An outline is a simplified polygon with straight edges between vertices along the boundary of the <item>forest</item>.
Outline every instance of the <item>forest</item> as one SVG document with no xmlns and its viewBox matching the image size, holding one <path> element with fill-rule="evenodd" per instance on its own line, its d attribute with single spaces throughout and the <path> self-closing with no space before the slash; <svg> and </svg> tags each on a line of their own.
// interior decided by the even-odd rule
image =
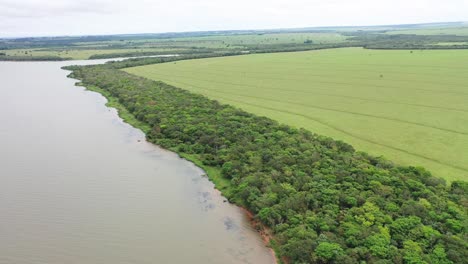
<svg viewBox="0 0 468 264">
<path fill-rule="evenodd" d="M 305 130 L 284 125 L 265 117 L 261 117 L 164 83 L 135 76 L 119 70 L 125 67 L 177 60 L 187 58 L 182 56 L 178 58 L 153 58 L 120 62 L 94 66 L 70 66 L 65 69 L 73 71 L 69 76 L 80 80 L 82 85 L 91 89 L 96 87 L 115 100 L 132 114 L 134 118 L 146 126 L 145 132 L 148 140 L 164 148 L 172 150 L 200 165 L 212 179 L 221 178 L 222 183 L 215 181 L 217 187 L 230 201 L 251 211 L 259 221 L 272 230 L 274 237 L 270 243 L 282 260 L 291 263 L 468 263 L 467 211 L 468 207 L 468 182 L 456 181 L 449 184 L 420 167 L 399 166 L 381 157 L 376 157 L 357 151 L 349 144 Z"/>
</svg>

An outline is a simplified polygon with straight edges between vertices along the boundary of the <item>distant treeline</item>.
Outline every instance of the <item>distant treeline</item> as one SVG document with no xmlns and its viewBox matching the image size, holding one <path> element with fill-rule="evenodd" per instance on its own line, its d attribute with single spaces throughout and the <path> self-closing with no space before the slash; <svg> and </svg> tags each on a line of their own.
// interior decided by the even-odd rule
<svg viewBox="0 0 468 264">
<path fill-rule="evenodd" d="M 468 42 L 468 36 L 442 35 L 415 35 L 407 34 L 389 35 L 381 33 L 357 32 L 350 33 L 343 33 L 351 37 L 347 40 L 354 42 L 359 46 L 370 49 L 464 49 L 468 48 L 468 45 L 445 45 L 447 46 L 436 45 L 439 43 L 451 43 Z"/>
<path fill-rule="evenodd" d="M 264 46 L 260 45 L 254 46 L 250 46 L 249 53 L 270 53 L 287 52 L 306 51 L 326 49 L 342 48 L 351 47 L 360 47 L 360 45 L 349 42 L 344 43 L 330 44 L 320 44 L 316 45 L 304 44 L 289 44 L 267 45 Z"/>
<path fill-rule="evenodd" d="M 302 43 L 260 44 L 250 45 L 244 44 L 244 48 L 228 49 L 222 49 L 196 48 L 181 50 L 174 53 L 180 54 L 213 54 L 213 56 L 223 56 L 223 54 L 247 54 L 244 52 L 253 53 L 268 53 L 285 52 L 304 51 L 324 49 L 354 47 L 361 47 L 369 49 L 411 49 L 415 50 L 422 49 L 467 49 L 468 45 L 436 45 L 442 42 L 447 43 L 468 42 L 468 37 L 450 36 L 430 36 L 408 35 L 390 35 L 371 33 L 363 33 L 355 32 L 349 34 L 350 38 L 347 42 L 324 44 Z M 166 52 L 130 52 L 92 55 L 89 59 L 99 59 L 121 57 L 146 56 L 168 54 L 167 50 Z"/>
<path fill-rule="evenodd" d="M 57 56 L 18 56 L 12 55 L 14 56 L 2 55 L 0 52 L 0 61 L 58 61 L 69 60 L 72 58 L 64 58 Z"/>
<path fill-rule="evenodd" d="M 107 68 L 119 69 L 140 66 L 152 64 L 170 62 L 184 60 L 210 58 L 215 57 L 234 56 L 241 55 L 244 53 L 238 52 L 228 52 L 224 53 L 212 53 L 190 54 L 182 55 L 167 57 L 157 57 L 135 58 L 129 59 L 121 61 L 110 61 L 106 63 L 104 67 Z"/>
<path fill-rule="evenodd" d="M 124 52 L 116 53 L 102 54 L 91 55 L 89 59 L 105 59 L 109 58 L 128 57 L 148 56 L 167 55 L 173 55 L 178 54 L 176 55 L 191 54 L 206 54 L 210 53 L 214 54 L 218 54 L 218 52 L 222 52 L 219 54 L 223 54 L 227 52 L 220 51 L 216 49 L 194 48 L 190 49 L 172 51 L 174 52 L 171 54 L 167 54 L 172 52 L 168 51 L 152 51 L 144 52 L 146 51 Z"/>
<path fill-rule="evenodd" d="M 258 219 L 274 231 L 273 246 L 279 255 L 295 263 L 467 263 L 468 257 L 467 215 L 468 203 L 468 183 L 459 181 L 447 186 L 444 180 L 433 176 L 423 168 L 397 166 L 387 160 L 356 151 L 346 143 L 281 124 L 266 117 L 260 117 L 190 92 L 162 83 L 131 75 L 118 69 L 124 67 L 182 59 L 182 58 L 151 58 L 111 63 L 95 66 L 72 66 L 66 68 L 74 71 L 70 76 L 81 80 L 84 86 L 100 88 L 126 108 L 136 119 L 150 127 L 146 135 L 149 141 L 179 153 L 209 169 L 209 177 L 222 177 L 229 185 L 220 188 L 224 195 L 231 201 L 252 211 Z"/>
<path fill-rule="evenodd" d="M 339 43 L 321 44 L 306 43 L 302 44 L 289 43 L 277 44 L 268 44 L 246 45 L 247 50 L 253 53 L 264 53 L 313 50 L 321 49 L 355 47 L 361 47 L 369 49 L 455 49 L 468 49 L 468 44 L 456 44 L 459 43 L 468 43 L 468 36 L 442 35 L 433 35 L 429 36 L 425 35 L 411 35 L 407 34 L 391 35 L 384 34 L 384 32 L 370 32 L 364 31 L 362 32 L 347 32 L 342 34 L 349 37 L 347 41 Z M 455 43 L 452 45 L 437 45 L 440 43 Z"/>
</svg>

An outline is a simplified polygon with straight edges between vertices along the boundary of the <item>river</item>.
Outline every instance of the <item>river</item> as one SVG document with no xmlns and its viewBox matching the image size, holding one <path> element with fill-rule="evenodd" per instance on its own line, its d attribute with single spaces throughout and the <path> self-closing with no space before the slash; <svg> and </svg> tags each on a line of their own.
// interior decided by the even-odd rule
<svg viewBox="0 0 468 264">
<path fill-rule="evenodd" d="M 225 200 L 203 174 L 202 170 L 173 153 L 146 142 L 143 133 L 123 122 L 117 115 L 116 111 L 105 106 L 106 99 L 99 94 L 74 86 L 75 81 L 66 77 L 69 72 L 59 69 L 64 65 L 93 63 L 89 61 L 67 62 L 0 62 L 0 264 L 34 264 L 43 263 L 52 264 L 207 263 L 273 263 L 274 258 L 241 209 L 223 201 Z"/>
</svg>

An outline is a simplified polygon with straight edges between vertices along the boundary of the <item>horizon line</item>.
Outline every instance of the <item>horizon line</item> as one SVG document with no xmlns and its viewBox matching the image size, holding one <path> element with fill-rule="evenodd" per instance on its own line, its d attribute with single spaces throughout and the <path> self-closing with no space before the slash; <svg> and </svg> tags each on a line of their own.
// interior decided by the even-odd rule
<svg viewBox="0 0 468 264">
<path fill-rule="evenodd" d="M 329 30 L 343 28 L 362 28 L 385 27 L 408 26 L 426 25 L 449 24 L 457 24 L 464 25 L 468 26 L 468 21 L 442 21 L 438 22 L 429 22 L 413 23 L 391 24 L 372 24 L 364 25 L 328 26 L 306 26 L 302 27 L 268 28 L 257 28 L 235 29 L 222 29 L 186 31 L 176 31 L 154 32 L 125 33 L 115 33 L 89 34 L 53 35 L 30 35 L 7 37 L 0 37 L 0 39 L 15 39 L 38 38 L 50 38 L 73 37 L 79 38 L 80 37 L 84 37 L 127 36 L 150 35 L 178 34 L 191 33 L 214 33 L 231 32 L 254 31 L 263 31 L 286 30 L 305 30 L 310 29 L 325 30 Z"/>
</svg>

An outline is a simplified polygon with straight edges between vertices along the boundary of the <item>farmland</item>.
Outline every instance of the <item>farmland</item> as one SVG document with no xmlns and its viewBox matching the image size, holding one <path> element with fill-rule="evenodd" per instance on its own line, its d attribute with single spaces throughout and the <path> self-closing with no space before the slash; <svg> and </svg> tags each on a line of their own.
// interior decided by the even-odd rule
<svg viewBox="0 0 468 264">
<path fill-rule="evenodd" d="M 348 37 L 336 32 L 281 32 L 275 33 L 252 32 L 241 34 L 231 34 L 223 33 L 209 35 L 185 36 L 182 33 L 171 37 L 161 37 L 157 35 L 125 36 L 118 37 L 114 36 L 100 37 L 73 37 L 41 40 L 37 39 L 21 41 L 0 40 L 0 50 L 3 56 L 14 58 L 28 58 L 43 57 L 80 60 L 107 57 L 122 57 L 182 53 L 202 53 L 239 51 L 257 49 L 275 49 L 287 47 L 300 47 L 307 49 L 313 48 L 319 45 L 325 45 L 345 43 Z"/>
<path fill-rule="evenodd" d="M 125 70 L 130 73 L 165 82 L 241 108 L 256 114 L 266 116 L 296 127 L 302 127 L 317 133 L 350 143 L 357 149 L 376 155 L 382 155 L 398 164 L 424 166 L 435 174 L 448 180 L 466 180 L 468 176 L 468 99 L 468 54 L 468 50 L 396 51 L 367 50 L 359 48 L 347 48 L 291 53 L 257 54 L 241 56 L 182 61 L 129 68 Z"/>
<path fill-rule="evenodd" d="M 0 39 L 0 60 L 66 60 L 73 59 L 77 60 L 174 54 L 210 54 L 217 55 L 229 53 L 266 53 L 292 51 L 304 51 L 329 48 L 362 47 L 373 49 L 468 49 L 468 27 L 461 23 L 447 23 L 449 24 L 392 26 L 352 27 L 280 29 L 258 30 L 224 31 L 190 32 L 146 34 L 97 36 L 53 37 L 10 39 Z"/>
</svg>

